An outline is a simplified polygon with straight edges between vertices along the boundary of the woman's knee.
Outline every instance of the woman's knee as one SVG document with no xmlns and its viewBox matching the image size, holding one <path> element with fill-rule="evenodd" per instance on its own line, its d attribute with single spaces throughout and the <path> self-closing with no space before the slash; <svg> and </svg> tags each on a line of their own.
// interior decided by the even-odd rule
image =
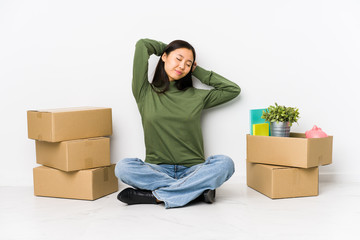
<svg viewBox="0 0 360 240">
<path fill-rule="evenodd" d="M 130 172 L 129 169 L 135 163 L 133 162 L 137 162 L 139 160 L 136 158 L 126 158 L 117 162 L 115 168 L 115 176 L 119 179 L 121 180 L 126 177 L 126 175 Z"/>
<path fill-rule="evenodd" d="M 229 175 L 231 176 L 235 171 L 235 168 L 233 160 L 229 157 L 225 155 L 215 155 L 210 158 L 213 158 L 209 161 L 214 162 L 215 162 L 220 165 L 219 168 L 220 169 L 223 171 L 224 171 Z"/>
</svg>

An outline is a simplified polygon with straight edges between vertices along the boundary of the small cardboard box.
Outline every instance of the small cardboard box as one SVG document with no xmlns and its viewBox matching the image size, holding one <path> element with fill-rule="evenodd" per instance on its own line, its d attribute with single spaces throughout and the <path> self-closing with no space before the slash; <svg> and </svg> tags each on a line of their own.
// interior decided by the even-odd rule
<svg viewBox="0 0 360 240">
<path fill-rule="evenodd" d="M 96 138 L 64 141 L 55 143 L 36 140 L 36 163 L 65 171 L 72 171 L 92 168 L 110 165 L 110 138 L 106 137 L 99 137 L 101 138 Z"/>
<path fill-rule="evenodd" d="M 52 168 L 43 166 L 37 167 L 33 169 L 34 189 L 34 195 L 39 196 L 66 198 L 89 200 L 94 200 L 117 191 L 118 191 L 118 180 L 114 173 L 115 164 L 110 166 L 71 172 L 66 172 Z"/>
<path fill-rule="evenodd" d="M 297 197 L 314 196 L 318 196 L 318 182 L 319 172 L 318 167 L 308 168 L 306 169 L 271 165 L 259 164 L 247 162 L 247 185 L 257 191 L 273 199 Z"/>
<path fill-rule="evenodd" d="M 31 110 L 27 112 L 28 128 L 28 138 L 42 141 L 55 142 L 86 138 L 109 136 L 112 134 L 112 113 L 111 108 L 87 107 L 78 107 L 74 108 L 69 108 L 46 110 Z"/>
<path fill-rule="evenodd" d="M 297 133 L 291 133 L 289 137 L 258 136 L 251 135 L 247 134 L 247 159 L 249 162 L 276 165 L 296 167 L 305 168 L 309 168 L 332 163 L 332 149 L 333 137 L 329 136 L 325 138 L 306 138 L 305 134 Z"/>
</svg>

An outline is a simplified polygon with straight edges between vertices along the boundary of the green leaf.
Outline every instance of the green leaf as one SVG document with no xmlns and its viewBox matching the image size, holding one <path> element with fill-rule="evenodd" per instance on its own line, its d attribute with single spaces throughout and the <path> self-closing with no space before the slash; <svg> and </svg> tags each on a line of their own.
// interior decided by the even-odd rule
<svg viewBox="0 0 360 240">
<path fill-rule="evenodd" d="M 261 117 L 263 119 L 268 122 L 276 122 L 274 121 L 280 122 L 278 121 L 285 122 L 289 121 L 291 126 L 293 122 L 297 122 L 300 117 L 299 116 L 299 112 L 298 108 L 287 107 L 280 105 L 279 106 L 277 102 L 275 102 L 275 106 L 270 105 L 263 113 Z"/>
</svg>

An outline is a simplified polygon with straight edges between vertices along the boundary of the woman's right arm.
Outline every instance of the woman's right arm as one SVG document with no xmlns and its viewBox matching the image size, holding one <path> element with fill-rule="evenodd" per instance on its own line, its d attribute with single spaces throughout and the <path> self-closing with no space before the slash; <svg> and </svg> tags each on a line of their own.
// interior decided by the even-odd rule
<svg viewBox="0 0 360 240">
<path fill-rule="evenodd" d="M 140 39 L 136 44 L 134 59 L 133 66 L 133 71 L 132 88 L 133 94 L 137 102 L 139 102 L 146 90 L 150 85 L 148 78 L 148 61 L 149 57 L 153 54 L 160 56 L 163 52 L 167 44 L 161 42 L 149 39 Z"/>
</svg>

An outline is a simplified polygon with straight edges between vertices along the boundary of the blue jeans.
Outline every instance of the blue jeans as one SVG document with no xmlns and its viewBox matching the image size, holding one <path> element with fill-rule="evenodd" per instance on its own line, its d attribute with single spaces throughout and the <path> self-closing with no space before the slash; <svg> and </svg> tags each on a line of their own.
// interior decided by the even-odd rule
<svg viewBox="0 0 360 240">
<path fill-rule="evenodd" d="M 180 165 L 171 165 L 161 164 L 157 165 L 144 162 L 137 158 L 126 158 L 118 162 L 115 169 L 115 175 L 123 182 L 135 188 L 152 191 L 153 195 L 159 200 L 165 202 L 165 208 L 171 208 L 184 206 L 201 195 L 204 191 L 209 189 L 213 190 L 219 187 L 233 175 L 234 171 L 234 164 L 231 158 L 223 155 L 217 155 L 207 158 L 204 163 L 188 167 Z"/>
</svg>

